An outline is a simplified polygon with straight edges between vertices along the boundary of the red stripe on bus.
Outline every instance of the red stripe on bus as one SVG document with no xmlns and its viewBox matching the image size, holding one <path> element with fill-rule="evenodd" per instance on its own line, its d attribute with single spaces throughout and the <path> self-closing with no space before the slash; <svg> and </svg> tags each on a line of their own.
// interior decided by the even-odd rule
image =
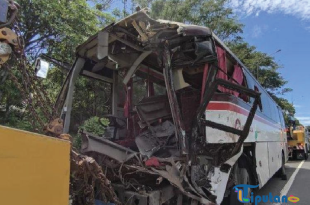
<svg viewBox="0 0 310 205">
<path fill-rule="evenodd" d="M 221 102 L 213 103 L 211 101 L 208 105 L 207 110 L 218 110 L 222 111 L 227 110 L 235 112 L 243 115 L 248 116 L 249 112 L 249 111 L 236 105 L 231 103 Z M 268 125 L 276 128 L 280 128 L 280 127 L 269 121 L 257 115 L 255 115 L 254 119 Z"/>
</svg>

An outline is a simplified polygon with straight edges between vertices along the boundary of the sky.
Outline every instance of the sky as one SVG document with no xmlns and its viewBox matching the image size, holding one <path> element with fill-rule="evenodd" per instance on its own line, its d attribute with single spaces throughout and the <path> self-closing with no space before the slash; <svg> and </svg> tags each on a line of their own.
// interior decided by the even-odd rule
<svg viewBox="0 0 310 205">
<path fill-rule="evenodd" d="M 243 35 L 244 39 L 252 45 L 256 46 L 258 50 L 272 55 L 277 63 L 282 66 L 279 70 L 282 75 L 288 82 L 286 86 L 293 89 L 293 91 L 283 96 L 295 105 L 296 111 L 295 117 L 304 125 L 310 125 L 310 95 L 307 95 L 310 84 L 310 67 L 309 63 L 310 57 L 310 0 L 231 0 L 230 6 L 234 9 L 240 21 L 245 25 Z M 280 49 L 281 52 L 274 53 Z"/>
<path fill-rule="evenodd" d="M 310 125 L 310 95 L 307 95 L 310 84 L 310 66 L 308 62 L 310 59 L 310 0 L 230 0 L 229 7 L 232 7 L 237 15 L 239 21 L 245 25 L 243 34 L 241 36 L 249 43 L 255 46 L 258 50 L 272 55 L 277 63 L 281 65 L 279 71 L 282 75 L 284 79 L 288 81 L 286 87 L 294 89 L 293 91 L 283 96 L 295 105 L 296 111 L 295 117 L 304 125 Z M 114 8 L 120 6 L 121 2 L 114 1 Z M 275 52 L 279 50 L 280 48 L 282 52 Z"/>
</svg>

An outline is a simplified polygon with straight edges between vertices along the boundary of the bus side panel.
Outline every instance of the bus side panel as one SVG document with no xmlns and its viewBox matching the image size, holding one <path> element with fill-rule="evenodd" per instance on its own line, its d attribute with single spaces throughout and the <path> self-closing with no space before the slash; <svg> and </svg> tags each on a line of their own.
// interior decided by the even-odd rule
<svg viewBox="0 0 310 205">
<path fill-rule="evenodd" d="M 258 176 L 260 188 L 269 180 L 270 176 L 269 166 L 268 147 L 268 142 L 257 142 L 256 145 L 255 153 L 256 159 L 256 169 Z"/>
<path fill-rule="evenodd" d="M 274 175 L 280 168 L 282 164 L 282 143 L 280 142 L 268 142 L 269 158 L 269 169 L 270 177 Z"/>
<path fill-rule="evenodd" d="M 233 103 L 225 101 L 211 101 L 210 104 L 213 109 L 208 109 L 205 113 L 206 119 L 221 124 L 238 129 L 242 130 L 246 122 L 248 115 L 249 111 Z M 270 120 L 265 119 L 260 116 L 256 115 L 251 126 L 248 137 L 246 138 L 245 142 L 253 142 L 257 141 L 264 142 L 271 141 L 275 142 L 283 141 L 281 134 L 280 125 Z M 233 143 L 238 141 L 239 136 L 231 133 L 218 130 L 210 127 L 206 127 L 206 139 L 208 143 Z M 227 110 L 224 110 L 220 107 L 227 107 Z"/>
<path fill-rule="evenodd" d="M 205 118 L 214 122 L 232 127 L 237 129 L 242 130 L 246 122 L 248 115 L 249 111 L 233 103 L 225 101 L 211 101 L 209 105 L 211 105 L 212 109 L 207 109 L 205 113 Z M 239 136 L 234 134 L 216 129 L 206 126 L 206 139 L 208 143 L 233 143 L 238 142 Z M 255 138 L 253 126 L 252 125 L 249 134 L 245 142 L 254 142 Z"/>
<path fill-rule="evenodd" d="M 264 118 L 258 117 L 257 117 L 259 120 L 255 119 L 252 123 L 256 125 L 255 134 L 255 138 L 257 142 L 269 142 L 267 141 L 278 142 L 283 141 L 281 137 L 281 129 L 279 125 L 273 122 L 265 120 L 260 120 L 263 119 Z"/>
<path fill-rule="evenodd" d="M 232 127 L 236 127 L 237 128 L 235 125 L 236 119 L 241 118 L 239 117 L 246 118 L 245 116 L 238 116 L 239 114 L 238 113 L 226 110 L 222 111 L 221 110 L 213 111 L 207 110 L 206 113 L 206 119 L 208 119 L 214 122 Z M 208 143 L 234 143 L 238 141 L 239 137 L 239 136 L 234 134 L 216 129 L 206 126 L 206 139 Z M 242 122 L 246 120 L 246 119 L 241 120 Z M 241 122 L 240 125 L 241 127 Z"/>
</svg>

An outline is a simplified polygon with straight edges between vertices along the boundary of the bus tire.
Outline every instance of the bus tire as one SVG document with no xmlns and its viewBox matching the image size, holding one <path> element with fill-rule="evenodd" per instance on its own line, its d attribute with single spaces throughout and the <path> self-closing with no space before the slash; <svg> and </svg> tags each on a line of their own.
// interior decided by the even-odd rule
<svg viewBox="0 0 310 205">
<path fill-rule="evenodd" d="M 285 167 L 285 157 L 283 153 L 282 154 L 282 163 L 281 167 L 278 172 L 281 177 L 282 180 L 287 180 L 287 177 Z"/>
<path fill-rule="evenodd" d="M 236 185 L 241 184 L 246 184 L 253 185 L 253 176 L 249 173 L 251 173 L 249 168 L 248 166 L 244 167 L 239 167 L 238 162 L 234 165 L 233 171 L 233 175 L 235 179 Z M 228 204 L 231 205 L 249 205 L 253 204 L 251 202 L 247 203 L 240 202 L 237 197 L 237 193 L 232 190 L 231 191 L 229 196 L 229 200 Z M 252 189 L 249 189 L 247 198 L 249 198 L 250 200 Z"/>
</svg>

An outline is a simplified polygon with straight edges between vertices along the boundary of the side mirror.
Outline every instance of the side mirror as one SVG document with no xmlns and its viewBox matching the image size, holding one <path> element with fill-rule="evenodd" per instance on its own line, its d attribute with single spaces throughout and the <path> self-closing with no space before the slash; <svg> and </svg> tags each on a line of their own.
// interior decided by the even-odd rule
<svg viewBox="0 0 310 205">
<path fill-rule="evenodd" d="M 46 78 L 49 70 L 49 63 L 41 58 L 37 58 L 37 59 L 35 63 L 35 72 L 37 77 Z"/>
</svg>

